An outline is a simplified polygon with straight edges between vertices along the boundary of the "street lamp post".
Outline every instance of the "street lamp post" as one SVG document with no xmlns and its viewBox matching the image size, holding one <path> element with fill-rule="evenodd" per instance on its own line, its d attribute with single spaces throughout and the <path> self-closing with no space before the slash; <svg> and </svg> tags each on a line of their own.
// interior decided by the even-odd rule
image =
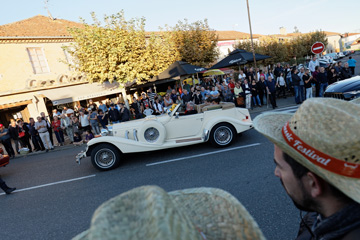
<svg viewBox="0 0 360 240">
<path fill-rule="evenodd" d="M 251 22 L 250 15 L 249 4 L 248 0 L 246 0 L 247 5 L 248 17 L 250 30 L 251 42 L 253 57 L 254 64 L 255 68 L 255 78 L 257 82 L 259 80 L 257 74 L 256 70 L 257 68 L 255 53 L 253 39 L 252 31 Z"/>
</svg>

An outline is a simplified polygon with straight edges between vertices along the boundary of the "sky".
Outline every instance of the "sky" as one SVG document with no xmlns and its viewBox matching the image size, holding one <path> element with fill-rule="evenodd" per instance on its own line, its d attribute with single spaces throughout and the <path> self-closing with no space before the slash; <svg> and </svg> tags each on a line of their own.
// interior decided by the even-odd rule
<svg viewBox="0 0 360 240">
<path fill-rule="evenodd" d="M 145 30 L 155 32 L 166 25 L 173 26 L 180 20 L 186 19 L 190 22 L 207 19 L 211 29 L 218 30 L 232 30 L 249 33 L 249 27 L 246 0 L 183 0 L 179 1 L 167 0 L 48 0 L 48 7 L 53 17 L 79 22 L 80 17 L 84 18 L 87 23 L 92 23 L 90 13 L 95 12 L 100 20 L 105 15 L 112 15 L 124 9 L 126 19 L 145 17 L 146 21 Z M 360 6 L 360 0 L 341 1 L 337 0 L 249 0 L 253 34 L 279 34 L 279 27 L 285 27 L 288 33 L 294 32 L 295 25 L 303 33 L 318 30 L 343 33 L 348 32 L 360 32 L 360 24 L 358 13 Z M 0 0 L 0 25 L 22 20 L 39 14 L 47 16 L 44 0 Z"/>
</svg>

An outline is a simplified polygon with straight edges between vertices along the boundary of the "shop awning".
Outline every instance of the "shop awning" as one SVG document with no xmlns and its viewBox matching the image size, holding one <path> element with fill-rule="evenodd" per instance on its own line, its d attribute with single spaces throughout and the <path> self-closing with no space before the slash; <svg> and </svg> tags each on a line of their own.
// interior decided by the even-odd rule
<svg viewBox="0 0 360 240">
<path fill-rule="evenodd" d="M 41 94 L 48 98 L 52 101 L 53 105 L 58 105 L 78 101 L 95 98 L 108 95 L 120 93 L 121 89 L 117 82 L 110 83 L 106 82 L 102 84 L 99 83 L 85 84 L 60 88 L 48 90 L 38 91 L 38 94 Z"/>
<path fill-rule="evenodd" d="M 31 103 L 33 98 L 34 98 L 34 93 L 24 93 L 22 94 L 17 94 L 5 96 L 1 96 L 0 99 L 0 109 L 5 109 L 19 106 L 26 105 Z"/>
</svg>

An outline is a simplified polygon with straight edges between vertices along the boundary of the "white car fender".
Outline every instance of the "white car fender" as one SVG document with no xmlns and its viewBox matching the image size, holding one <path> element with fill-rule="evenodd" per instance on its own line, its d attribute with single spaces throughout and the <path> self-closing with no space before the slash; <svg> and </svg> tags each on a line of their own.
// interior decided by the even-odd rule
<svg viewBox="0 0 360 240">
<path fill-rule="evenodd" d="M 155 120 L 149 120 L 151 121 L 146 121 L 140 128 L 138 132 L 138 137 L 139 141 L 143 143 L 160 145 L 163 144 L 166 137 L 166 130 L 162 123 L 159 122 Z M 145 133 L 148 129 L 149 132 L 151 128 L 154 128 L 154 131 L 158 133 L 159 135 L 157 138 L 152 141 L 148 139 L 145 139 Z"/>
<path fill-rule="evenodd" d="M 238 133 L 240 130 L 240 129 L 244 127 L 245 126 L 249 128 L 253 127 L 252 126 L 252 123 L 246 122 L 241 120 L 237 120 L 233 118 L 227 117 L 222 116 L 221 118 L 214 118 L 207 122 L 205 125 L 204 129 L 211 131 L 214 126 L 219 123 L 228 123 L 232 125 Z"/>
</svg>

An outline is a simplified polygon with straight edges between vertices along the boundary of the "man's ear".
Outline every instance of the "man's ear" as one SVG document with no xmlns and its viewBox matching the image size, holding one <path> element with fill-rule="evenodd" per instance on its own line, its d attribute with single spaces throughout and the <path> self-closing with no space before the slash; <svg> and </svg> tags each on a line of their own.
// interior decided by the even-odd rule
<svg viewBox="0 0 360 240">
<path fill-rule="evenodd" d="M 308 172 L 302 179 L 303 182 L 305 187 L 311 195 L 314 198 L 319 197 L 324 191 L 324 180 L 319 177 L 315 174 L 311 172 Z"/>
</svg>

